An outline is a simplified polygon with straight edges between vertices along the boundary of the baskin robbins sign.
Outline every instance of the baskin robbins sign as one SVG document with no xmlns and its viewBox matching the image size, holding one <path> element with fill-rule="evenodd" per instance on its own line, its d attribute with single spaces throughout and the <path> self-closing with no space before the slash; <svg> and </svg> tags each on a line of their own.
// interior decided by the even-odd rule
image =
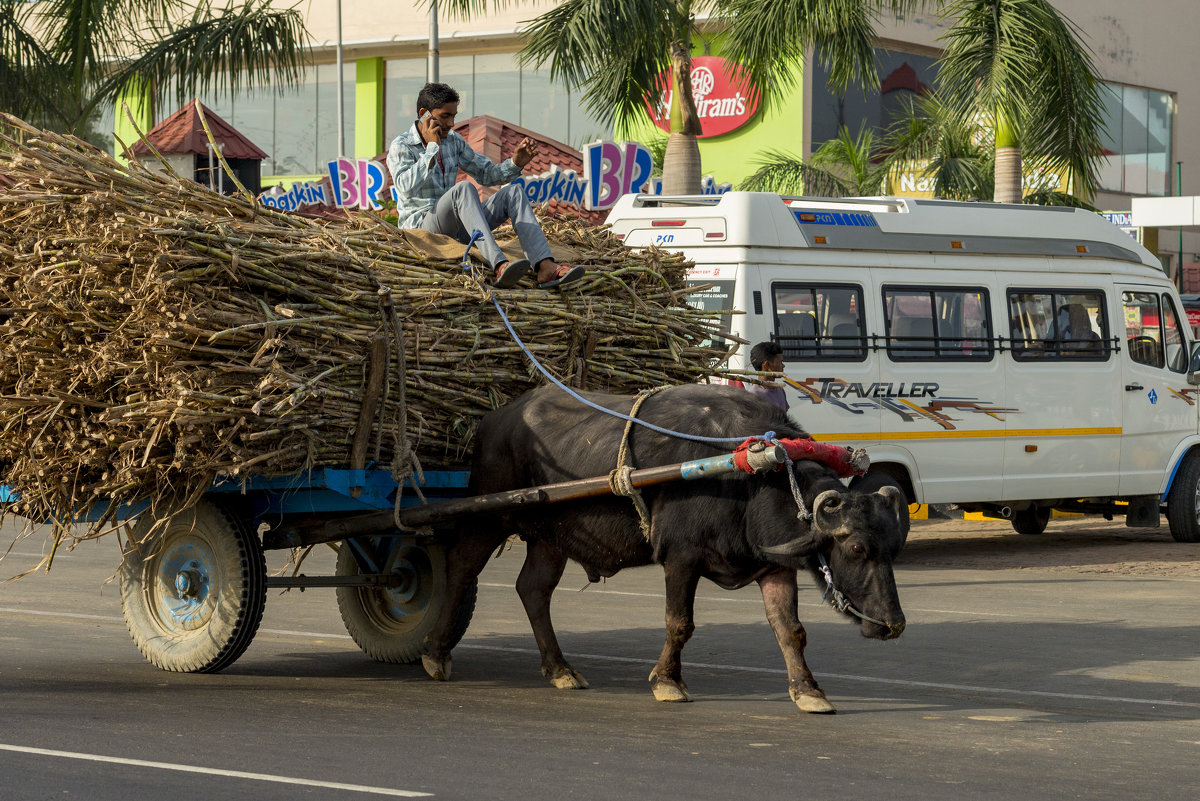
<svg viewBox="0 0 1200 801">
<path fill-rule="evenodd" d="M 652 155 L 644 145 L 634 142 L 601 142 L 590 143 L 583 149 L 583 175 L 555 166 L 539 176 L 520 176 L 512 182 L 522 187 L 531 203 L 556 202 L 589 210 L 610 209 L 621 195 L 636 192 L 661 195 L 661 180 L 652 176 Z M 276 186 L 258 197 L 264 205 L 286 211 L 293 211 L 312 206 L 320 206 L 375 210 L 382 208 L 381 200 L 389 191 L 393 201 L 399 200 L 384 165 L 376 160 L 341 158 L 328 163 L 328 179 L 294 184 L 288 191 Z M 730 190 L 731 184 L 716 184 L 711 175 L 703 178 L 702 189 L 703 194 L 721 194 Z"/>
<path fill-rule="evenodd" d="M 749 122 L 757 110 L 758 92 L 745 76 L 736 76 L 737 63 L 718 57 L 700 56 L 692 59 L 691 86 L 702 130 L 698 138 L 714 137 L 732 132 Z M 667 87 L 661 94 L 657 106 L 648 106 L 649 115 L 658 128 L 670 132 L 670 111 L 673 94 L 670 71 L 666 70 L 659 75 L 660 85 Z"/>
</svg>

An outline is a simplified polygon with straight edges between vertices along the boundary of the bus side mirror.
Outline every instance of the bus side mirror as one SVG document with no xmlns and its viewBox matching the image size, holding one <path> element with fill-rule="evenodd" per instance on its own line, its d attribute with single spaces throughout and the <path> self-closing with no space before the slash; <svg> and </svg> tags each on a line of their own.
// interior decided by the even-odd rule
<svg viewBox="0 0 1200 801">
<path fill-rule="evenodd" d="M 1195 386 L 1200 385 L 1200 342 L 1193 343 L 1187 376 L 1188 384 Z"/>
</svg>

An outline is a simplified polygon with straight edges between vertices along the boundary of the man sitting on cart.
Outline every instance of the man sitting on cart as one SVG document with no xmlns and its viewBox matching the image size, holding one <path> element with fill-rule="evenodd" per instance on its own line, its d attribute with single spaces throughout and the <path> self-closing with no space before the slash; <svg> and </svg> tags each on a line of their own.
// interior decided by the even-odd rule
<svg viewBox="0 0 1200 801">
<path fill-rule="evenodd" d="M 509 184 L 482 202 L 474 185 L 457 181 L 459 168 L 488 187 L 514 180 L 537 153 L 537 144 L 527 136 L 519 143 L 512 157 L 498 165 L 472 149 L 461 135 L 452 130 L 461 97 L 447 84 L 427 83 L 417 96 L 417 121 L 391 143 L 386 161 L 399 197 L 397 207 L 399 227 L 418 228 L 453 237 L 466 245 L 473 231 L 481 232 L 480 251 L 492 269 L 495 287 L 514 288 L 524 276 L 535 270 L 539 288 L 559 286 L 583 278 L 584 267 L 559 265 L 553 259 L 546 238 L 521 186 Z M 510 218 L 527 259 L 510 261 L 497 245 L 490 231 Z"/>
</svg>

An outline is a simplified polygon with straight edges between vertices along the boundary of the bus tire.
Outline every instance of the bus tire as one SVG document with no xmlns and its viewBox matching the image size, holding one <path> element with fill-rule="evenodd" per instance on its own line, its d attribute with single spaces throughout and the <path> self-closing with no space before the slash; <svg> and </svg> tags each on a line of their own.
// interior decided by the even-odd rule
<svg viewBox="0 0 1200 801">
<path fill-rule="evenodd" d="M 1177 542 L 1200 542 L 1200 455 L 1194 452 L 1187 455 L 1179 469 L 1168 497 L 1167 514 L 1171 535 Z"/>
<path fill-rule="evenodd" d="M 1051 516 L 1051 507 L 1040 507 L 1032 506 L 1027 508 L 1014 512 L 1011 518 L 1011 524 L 1014 531 L 1019 534 L 1026 535 L 1040 535 L 1045 531 Z"/>
</svg>

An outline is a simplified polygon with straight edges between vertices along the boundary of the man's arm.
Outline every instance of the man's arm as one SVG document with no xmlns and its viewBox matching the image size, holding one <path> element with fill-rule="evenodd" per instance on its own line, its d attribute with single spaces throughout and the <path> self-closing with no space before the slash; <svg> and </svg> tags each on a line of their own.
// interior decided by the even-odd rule
<svg viewBox="0 0 1200 801">
<path fill-rule="evenodd" d="M 423 151 L 418 151 L 412 146 L 405 143 L 402 137 L 397 137 L 391 144 L 387 158 L 387 164 L 395 186 L 401 197 L 421 196 L 429 193 L 419 191 L 433 186 L 432 167 L 436 160 L 440 145 L 432 142 L 428 143 Z M 414 151 L 420 154 L 414 156 Z"/>
<path fill-rule="evenodd" d="M 447 139 L 446 144 L 456 146 L 459 168 L 477 180 L 481 185 L 488 186 L 506 183 L 513 180 L 521 174 L 522 169 L 510 158 L 500 164 L 496 164 L 486 157 L 475 152 L 460 136 L 454 135 L 453 139 Z"/>
</svg>

